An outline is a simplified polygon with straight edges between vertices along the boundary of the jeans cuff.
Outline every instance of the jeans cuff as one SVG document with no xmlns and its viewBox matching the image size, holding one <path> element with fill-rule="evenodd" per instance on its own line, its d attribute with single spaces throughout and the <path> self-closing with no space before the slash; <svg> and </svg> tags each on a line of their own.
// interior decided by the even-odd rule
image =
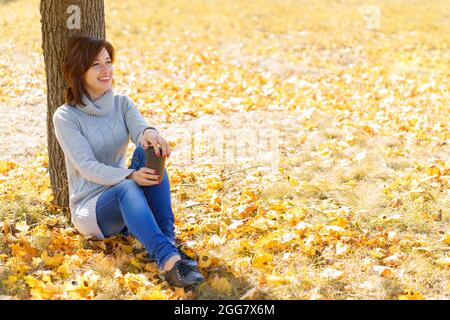
<svg viewBox="0 0 450 320">
<path fill-rule="evenodd" d="M 181 257 L 178 252 L 174 252 L 173 254 L 167 255 L 169 256 L 165 258 L 161 261 L 161 265 L 158 267 L 162 270 L 165 271 L 164 268 L 165 265 L 168 260 L 172 257 L 176 255 L 180 256 L 181 259 Z"/>
</svg>

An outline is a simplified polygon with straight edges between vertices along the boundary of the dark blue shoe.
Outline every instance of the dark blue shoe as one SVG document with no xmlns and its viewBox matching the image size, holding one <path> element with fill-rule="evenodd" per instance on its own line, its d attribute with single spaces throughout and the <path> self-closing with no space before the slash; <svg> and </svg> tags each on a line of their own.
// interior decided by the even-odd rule
<svg viewBox="0 0 450 320">
<path fill-rule="evenodd" d="M 120 233 L 121 234 L 125 236 L 126 237 L 130 236 L 130 233 L 127 227 L 125 226 Z"/>
<path fill-rule="evenodd" d="M 201 273 L 195 268 L 186 263 L 186 260 L 177 260 L 171 270 L 167 271 L 164 276 L 165 280 L 171 285 L 177 287 L 185 287 L 196 284 L 199 284 L 205 281 Z"/>
<path fill-rule="evenodd" d="M 187 255 L 180 247 L 181 246 L 176 245 L 177 248 L 180 256 L 182 260 L 192 267 L 197 268 L 198 266 L 198 262 Z M 149 254 L 148 257 L 149 255 L 150 262 L 156 262 L 156 257 L 155 259 L 154 255 Z"/>
<path fill-rule="evenodd" d="M 197 261 L 189 256 L 182 250 L 181 245 L 178 240 L 179 239 L 176 239 L 172 240 L 172 242 L 177 248 L 182 260 L 183 260 L 193 267 L 197 268 L 198 266 L 198 265 Z"/>
</svg>

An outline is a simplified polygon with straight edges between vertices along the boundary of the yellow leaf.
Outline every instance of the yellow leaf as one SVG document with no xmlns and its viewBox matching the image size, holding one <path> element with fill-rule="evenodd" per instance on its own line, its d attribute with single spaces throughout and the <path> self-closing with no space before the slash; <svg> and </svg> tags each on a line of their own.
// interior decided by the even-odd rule
<svg viewBox="0 0 450 320">
<path fill-rule="evenodd" d="M 288 175 L 287 178 L 289 182 L 289 184 L 293 187 L 295 187 L 299 185 L 299 183 L 297 179 Z"/>
<path fill-rule="evenodd" d="M 380 248 L 376 248 L 372 250 L 369 253 L 369 255 L 375 258 L 381 258 L 385 257 L 385 253 L 383 249 Z"/>
<path fill-rule="evenodd" d="M 46 189 L 41 195 L 41 200 L 45 203 L 51 203 L 51 202 L 54 198 L 53 194 L 51 189 Z"/>
<path fill-rule="evenodd" d="M 249 215 L 253 213 L 257 210 L 257 206 L 253 203 L 251 203 L 249 204 L 240 205 L 236 208 L 238 209 L 238 213 L 241 218 L 245 218 L 249 216 Z"/>
<path fill-rule="evenodd" d="M 127 273 L 124 277 L 124 283 L 128 288 L 134 292 L 137 292 L 139 288 L 144 287 L 146 287 L 149 283 L 146 277 L 142 274 L 138 274 Z"/>
<path fill-rule="evenodd" d="M 373 268 L 376 273 L 380 276 L 385 277 L 389 277 L 394 275 L 394 274 L 391 268 L 383 266 L 374 266 Z"/>
<path fill-rule="evenodd" d="M 104 251 L 106 251 L 107 250 L 106 243 L 103 241 L 89 241 L 90 244 Z"/>
<path fill-rule="evenodd" d="M 114 279 L 121 285 L 125 284 L 124 283 L 124 277 L 120 269 L 116 268 L 114 275 Z"/>
<path fill-rule="evenodd" d="M 300 222 L 296 224 L 295 229 L 297 234 L 298 234 L 302 237 L 304 237 L 308 231 L 312 228 L 312 225 L 308 223 L 301 221 Z"/>
<path fill-rule="evenodd" d="M 397 266 L 401 264 L 401 256 L 398 254 L 394 254 L 392 255 L 387 257 L 383 259 L 383 263 L 390 266 Z"/>
<path fill-rule="evenodd" d="M 143 264 L 135 257 L 131 257 L 130 260 L 131 265 L 132 265 L 138 269 L 138 270 L 142 270 L 142 266 Z"/>
<path fill-rule="evenodd" d="M 282 213 L 286 212 L 287 209 L 286 204 L 283 200 L 269 200 L 269 208 L 272 210 L 278 211 L 278 212 Z"/>
<path fill-rule="evenodd" d="M 65 262 L 58 267 L 57 272 L 61 274 L 65 277 L 68 277 L 66 276 L 70 275 L 68 264 L 68 259 L 67 262 Z"/>
<path fill-rule="evenodd" d="M 248 202 L 252 202 L 256 201 L 258 197 L 254 190 L 253 190 L 246 188 L 245 189 L 241 191 L 242 195 L 245 195 L 247 199 Z"/>
<path fill-rule="evenodd" d="M 306 217 L 309 213 L 307 209 L 303 207 L 294 207 L 288 209 L 283 217 L 283 218 L 287 220 L 290 226 L 294 226 L 296 225 L 306 218 Z"/>
<path fill-rule="evenodd" d="M 251 221 L 251 227 L 264 231 L 275 224 L 275 223 L 273 220 L 267 219 L 264 217 L 259 217 L 259 218 L 251 220 L 248 221 Z"/>
<path fill-rule="evenodd" d="M 217 235 L 212 235 L 207 242 L 206 246 L 209 248 L 213 248 L 224 244 L 226 240 L 225 237 L 221 237 Z"/>
<path fill-rule="evenodd" d="M 222 188 L 223 186 L 223 182 L 219 180 L 218 181 L 210 182 L 209 181 L 206 185 L 208 189 L 214 190 L 218 190 Z"/>
<path fill-rule="evenodd" d="M 144 267 L 144 270 L 149 272 L 152 273 L 157 273 L 158 269 L 158 268 L 155 263 L 146 263 Z"/>
<path fill-rule="evenodd" d="M 11 245 L 12 253 L 13 256 L 20 258 L 29 263 L 31 263 L 33 257 L 37 257 L 39 254 L 39 250 L 35 248 L 33 248 L 28 242 L 24 242 L 21 244 L 13 244 Z"/>
<path fill-rule="evenodd" d="M 270 287 L 274 287 L 289 283 L 289 280 L 281 276 L 273 274 L 266 276 L 266 282 Z"/>
<path fill-rule="evenodd" d="M 272 232 L 268 234 L 267 234 L 254 243 L 254 246 L 260 248 L 258 247 L 262 247 L 267 250 L 268 250 L 279 245 L 279 242 L 277 238 L 278 234 L 277 232 Z"/>
<path fill-rule="evenodd" d="M 35 299 L 48 300 L 50 299 L 57 298 L 60 293 L 60 288 L 57 286 L 52 284 L 50 280 L 48 283 L 42 283 L 44 282 L 38 280 L 32 276 L 25 276 L 23 277 L 25 281 L 31 288 L 30 293 L 34 300 Z"/>
<path fill-rule="evenodd" d="M 78 275 L 76 281 L 72 281 L 65 285 L 65 290 L 69 296 L 74 299 L 93 299 L 95 295 L 94 288 L 98 281 L 100 277 L 91 270 L 89 270 L 80 275 Z"/>
<path fill-rule="evenodd" d="M 448 233 L 446 233 L 443 238 L 443 242 L 448 245 L 450 245 L 450 234 Z"/>
<path fill-rule="evenodd" d="M 27 225 L 26 221 L 23 221 L 16 223 L 15 228 L 16 229 L 21 232 L 27 232 L 29 230 L 29 226 Z"/>
<path fill-rule="evenodd" d="M 426 300 L 426 298 L 418 292 L 413 292 L 415 291 L 407 290 L 409 291 L 405 291 L 402 295 L 400 295 L 398 299 L 401 300 Z"/>
<path fill-rule="evenodd" d="M 32 276 L 28 275 L 23 277 L 26 283 L 32 288 L 34 288 L 38 286 L 40 281 L 35 278 Z"/>
<path fill-rule="evenodd" d="M 438 167 L 434 166 L 432 166 L 428 168 L 427 167 L 426 171 L 429 176 L 438 176 L 438 178 L 441 174 L 441 170 Z"/>
<path fill-rule="evenodd" d="M 18 277 L 14 275 L 10 275 L 6 280 L 3 280 L 3 284 L 7 287 L 10 287 L 16 283 L 18 279 Z"/>
<path fill-rule="evenodd" d="M 242 239 L 240 240 L 239 241 L 239 246 L 237 250 L 238 252 L 243 254 L 250 253 L 252 248 L 252 247 L 247 240 L 243 239 Z"/>
<path fill-rule="evenodd" d="M 348 222 L 345 218 L 341 217 L 337 217 L 332 223 L 332 224 L 340 227 L 343 228 L 347 227 L 348 223 Z"/>
<path fill-rule="evenodd" d="M 444 257 L 446 258 L 442 258 L 437 260 L 437 264 L 445 267 L 450 267 L 450 257 Z"/>
<path fill-rule="evenodd" d="M 269 253 L 264 253 L 266 254 L 258 253 L 253 259 L 252 263 L 253 267 L 257 268 L 258 269 L 266 269 L 270 267 L 270 263 L 271 263 L 273 259 L 273 255 Z"/>
<path fill-rule="evenodd" d="M 320 233 L 322 235 L 327 235 L 333 237 L 338 237 L 342 235 L 345 231 L 346 230 L 341 227 L 333 225 L 328 225 L 330 226 L 325 226 Z"/>
<path fill-rule="evenodd" d="M 62 262 L 64 259 L 64 254 L 62 253 L 57 254 L 53 256 L 49 256 L 46 250 L 45 249 L 41 255 L 41 258 L 45 265 L 51 267 L 55 267 L 60 266 Z"/>
<path fill-rule="evenodd" d="M 12 227 L 12 225 L 11 227 L 12 221 L 10 220 L 4 220 L 3 223 L 2 227 L 2 231 L 1 232 L 5 234 L 11 234 L 12 230 L 11 231 Z"/>
<path fill-rule="evenodd" d="M 122 243 L 120 243 L 119 246 L 120 249 L 127 254 L 131 254 L 133 250 L 133 247 L 129 245 L 126 245 Z"/>
<path fill-rule="evenodd" d="M 180 299 L 184 297 L 186 293 L 184 290 L 184 288 L 177 288 L 170 294 L 170 298 L 173 299 Z"/>
<path fill-rule="evenodd" d="M 52 227 L 57 225 L 58 221 L 58 219 L 56 218 L 48 218 L 43 221 L 46 225 L 51 226 L 52 226 Z"/>
<path fill-rule="evenodd" d="M 222 203 L 222 201 L 220 197 L 221 196 L 215 195 L 211 198 L 210 202 L 210 206 L 214 211 L 219 212 L 223 209 L 221 209 Z"/>
<path fill-rule="evenodd" d="M 42 260 L 40 257 L 34 257 L 32 258 L 32 262 L 31 264 L 34 268 L 38 268 Z"/>
<path fill-rule="evenodd" d="M 151 288 L 151 289 L 140 287 L 138 289 L 136 294 L 139 299 L 144 300 L 167 300 L 168 298 L 167 294 L 163 292 L 157 288 Z M 179 288 L 182 289 L 184 288 Z"/>
<path fill-rule="evenodd" d="M 14 162 L 10 161 L 0 160 L 0 174 L 7 175 L 9 171 L 16 168 L 17 166 L 18 165 Z"/>
<path fill-rule="evenodd" d="M 206 268 L 210 266 L 211 264 L 211 260 L 212 260 L 210 255 L 208 251 L 204 250 L 199 253 L 198 264 L 198 266 L 201 268 Z"/>
</svg>

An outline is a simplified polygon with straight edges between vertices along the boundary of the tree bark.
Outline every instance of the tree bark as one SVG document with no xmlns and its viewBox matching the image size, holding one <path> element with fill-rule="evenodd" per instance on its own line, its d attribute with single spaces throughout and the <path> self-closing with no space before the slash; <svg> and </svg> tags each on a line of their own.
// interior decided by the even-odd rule
<svg viewBox="0 0 450 320">
<path fill-rule="evenodd" d="M 81 35 L 87 36 L 87 35 L 105 38 L 104 0 L 41 0 L 40 5 L 42 40 L 42 46 L 44 58 L 47 82 L 47 126 L 49 169 L 52 189 L 54 197 L 53 205 L 67 209 L 69 205 L 69 199 L 67 175 L 64 153 L 60 147 L 54 134 L 54 130 L 52 120 L 54 112 L 57 108 L 65 103 L 64 98 L 64 90 L 66 85 L 63 73 L 61 68 L 66 47 L 70 38 Z M 74 21 L 80 21 L 78 25 L 70 23 Z"/>
</svg>

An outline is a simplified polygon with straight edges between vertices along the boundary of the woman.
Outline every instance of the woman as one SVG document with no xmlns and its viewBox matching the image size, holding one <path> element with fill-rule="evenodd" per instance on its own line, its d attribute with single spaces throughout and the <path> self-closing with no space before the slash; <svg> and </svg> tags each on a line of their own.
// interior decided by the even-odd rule
<svg viewBox="0 0 450 320">
<path fill-rule="evenodd" d="M 71 220 L 76 229 L 82 234 L 100 239 L 118 234 L 133 235 L 141 242 L 151 257 L 155 259 L 160 269 L 164 270 L 165 279 L 172 285 L 182 287 L 205 281 L 196 266 L 196 261 L 192 260 L 176 245 L 174 231 L 174 218 L 171 206 L 170 187 L 166 169 L 160 184 L 155 171 L 145 167 L 145 149 L 153 146 L 158 156 L 170 156 L 170 147 L 154 127 L 149 127 L 132 100 L 125 95 L 114 94 L 112 90 L 113 76 L 114 48 L 107 40 L 91 37 L 78 37 L 71 40 L 67 49 L 63 69 L 67 84 L 65 95 L 66 103 L 58 108 L 53 115 L 53 121 L 56 137 L 64 153 L 69 185 Z M 130 167 L 125 169 L 126 153 L 130 136 L 136 146 Z M 158 145 L 163 149 L 160 155 Z"/>
</svg>

